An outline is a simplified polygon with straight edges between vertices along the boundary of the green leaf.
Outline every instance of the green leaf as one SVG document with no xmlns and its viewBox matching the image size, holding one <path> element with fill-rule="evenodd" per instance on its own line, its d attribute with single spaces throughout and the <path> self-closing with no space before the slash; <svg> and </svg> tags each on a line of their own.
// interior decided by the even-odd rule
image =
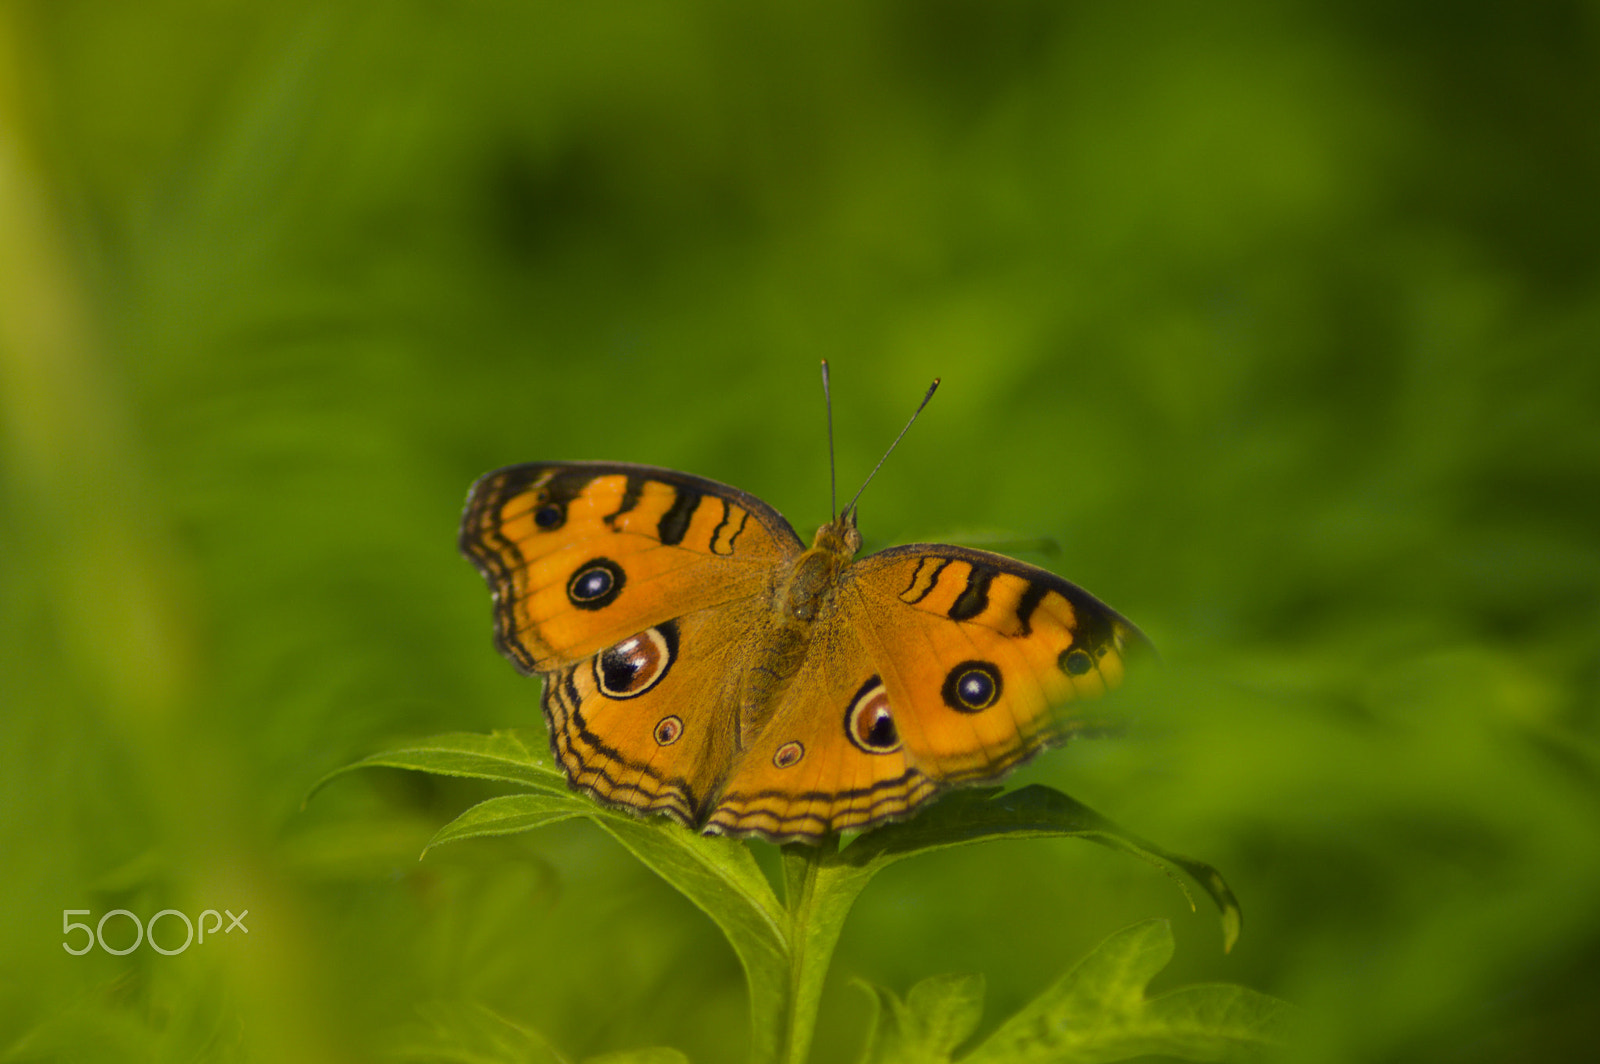
<svg viewBox="0 0 1600 1064">
<path fill-rule="evenodd" d="M 642 818 L 595 805 L 591 814 L 599 826 L 708 915 L 723 932 L 743 966 L 751 995 L 752 1060 L 776 1060 L 784 1037 L 783 1018 L 789 1008 L 791 940 L 789 918 L 747 846 L 735 840 L 698 835 L 662 817 Z"/>
<path fill-rule="evenodd" d="M 576 794 L 556 795 L 538 793 L 501 796 L 488 799 L 471 807 L 436 832 L 424 848 L 423 853 L 442 843 L 476 837 L 506 835 L 529 831 L 549 824 L 592 814 L 592 803 Z"/>
<path fill-rule="evenodd" d="M 793 928 L 792 999 L 788 1028 L 793 1031 L 794 1060 L 803 1059 L 831 953 L 854 901 L 874 875 L 895 862 L 919 853 L 966 844 L 1009 838 L 1080 836 L 1136 855 L 1159 866 L 1183 886 L 1179 871 L 1192 876 L 1215 902 L 1222 914 L 1225 949 L 1231 948 L 1240 928 L 1239 906 L 1220 875 L 1207 864 L 1167 852 L 1124 829 L 1079 802 L 1051 788 L 1036 785 L 1005 793 L 999 788 L 973 788 L 954 791 L 913 818 L 860 836 L 842 848 L 785 846 L 786 899 Z"/>
<path fill-rule="evenodd" d="M 923 1039 L 930 1047 L 947 1054 L 953 1051 L 974 1033 L 981 1018 L 986 979 L 980 974 L 951 974 L 928 978 L 913 986 L 906 999 L 907 1017 L 916 1021 Z"/>
<path fill-rule="evenodd" d="M 1284 1044 L 1292 1010 L 1283 1002 L 1241 987 L 1220 985 L 1191 986 L 1146 999 L 1146 984 L 1170 961 L 1175 948 L 1168 923 L 1151 919 L 1115 934 L 964 1058 L 960 1064 L 1100 1064 L 1145 1055 L 1161 1055 L 1196 1061 L 1251 1061 Z"/>
<path fill-rule="evenodd" d="M 1121 827 L 1090 808 L 1059 791 L 1040 785 L 1031 785 L 1008 793 L 992 787 L 955 791 L 913 819 L 863 835 L 839 852 L 838 863 L 848 865 L 869 877 L 889 864 L 917 853 L 1003 838 L 1078 836 L 1138 856 L 1165 870 L 1189 896 L 1180 872 L 1194 879 L 1216 905 L 1222 918 L 1225 951 L 1231 949 L 1242 927 L 1240 906 L 1220 874 L 1206 863 L 1169 852 Z"/>
<path fill-rule="evenodd" d="M 488 735 L 473 733 L 450 733 L 416 741 L 405 746 L 374 754 L 329 773 L 311 787 L 307 800 L 330 781 L 349 772 L 368 767 L 390 767 L 443 775 L 478 778 L 512 783 L 556 794 L 570 793 L 563 773 L 551 764 L 543 742 L 533 743 L 527 733 L 516 730 L 498 730 Z"/>
<path fill-rule="evenodd" d="M 903 1002 L 890 991 L 864 982 L 860 984 L 872 995 L 877 1008 L 861 1064 L 946 1064 L 957 1047 L 973 1034 L 981 1017 L 985 980 L 981 975 L 945 975 L 926 979 L 914 986 Z"/>
<path fill-rule="evenodd" d="M 539 793 L 495 797 L 473 806 L 437 833 L 427 846 L 477 836 L 512 834 L 578 816 L 587 816 L 708 915 L 723 932 L 742 963 L 750 986 L 755 1059 L 776 1059 L 789 999 L 789 927 L 787 915 L 746 845 L 730 839 L 701 836 L 663 817 L 641 817 L 625 810 L 603 805 L 570 790 L 562 773 L 550 765 L 542 743 L 534 744 L 517 731 L 498 731 L 488 735 L 460 733 L 442 735 L 370 756 L 328 775 L 316 785 L 358 768 L 380 766 L 511 782 L 532 788 Z"/>
</svg>

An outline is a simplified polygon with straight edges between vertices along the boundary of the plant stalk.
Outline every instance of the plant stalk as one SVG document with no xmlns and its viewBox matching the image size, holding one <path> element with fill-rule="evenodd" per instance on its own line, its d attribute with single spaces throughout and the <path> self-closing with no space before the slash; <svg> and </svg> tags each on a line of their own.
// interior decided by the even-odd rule
<svg viewBox="0 0 1600 1064">
<path fill-rule="evenodd" d="M 848 905 L 840 912 L 819 910 L 819 881 L 824 878 L 823 862 L 829 851 L 827 845 L 792 844 L 783 848 L 783 865 L 785 885 L 785 906 L 788 917 L 789 968 L 788 995 L 780 1059 L 783 1064 L 806 1064 L 815 1029 L 822 988 Z"/>
</svg>

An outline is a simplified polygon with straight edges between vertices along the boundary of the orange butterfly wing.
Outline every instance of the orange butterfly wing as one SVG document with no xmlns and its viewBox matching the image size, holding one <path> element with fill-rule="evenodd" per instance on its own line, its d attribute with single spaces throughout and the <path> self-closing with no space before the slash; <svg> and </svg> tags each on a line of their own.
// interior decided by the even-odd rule
<svg viewBox="0 0 1600 1064">
<path fill-rule="evenodd" d="M 887 695 L 860 629 L 835 617 L 820 620 L 811 651 L 764 729 L 742 751 L 707 818 L 705 830 L 734 836 L 757 835 L 773 841 L 815 841 L 829 832 L 864 828 L 904 815 L 940 790 L 939 781 L 925 772 L 893 734 L 874 734 L 873 721 L 887 703 Z"/>
<path fill-rule="evenodd" d="M 804 545 L 781 515 L 755 497 L 711 481 L 667 470 L 629 464 L 572 462 L 519 464 L 484 475 L 471 488 L 461 528 L 460 547 L 487 580 L 494 597 L 496 644 L 524 673 L 547 672 L 585 657 L 664 620 L 763 592 L 774 566 L 799 554 Z"/>
<path fill-rule="evenodd" d="M 544 678 L 542 702 L 554 752 L 573 785 L 605 800 L 696 822 L 707 794 L 732 760 L 731 683 L 743 670 L 750 630 L 764 617 L 774 572 L 803 549 L 787 521 L 758 499 L 720 484 L 668 470 L 616 463 L 534 463 L 498 470 L 478 479 L 469 494 L 459 542 L 493 591 L 496 644 L 520 670 Z"/>
<path fill-rule="evenodd" d="M 553 750 L 573 786 L 603 800 L 645 812 L 663 812 L 688 826 L 702 822 L 709 799 L 736 756 L 737 680 L 745 670 L 744 619 L 758 620 L 760 612 L 734 602 L 660 623 L 593 656 L 545 674 L 542 702 Z"/>
<path fill-rule="evenodd" d="M 890 549 L 860 561 L 856 578 L 862 611 L 883 621 L 863 624 L 874 660 L 883 670 L 891 700 L 902 709 L 900 730 L 921 764 L 949 783 L 993 779 L 1048 746 L 1065 740 L 1084 726 L 1084 718 L 1061 711 L 1067 703 L 1098 696 L 1122 682 L 1125 652 L 1148 642 L 1132 623 L 1079 587 L 1047 571 L 992 553 L 944 545 L 914 545 Z"/>
</svg>

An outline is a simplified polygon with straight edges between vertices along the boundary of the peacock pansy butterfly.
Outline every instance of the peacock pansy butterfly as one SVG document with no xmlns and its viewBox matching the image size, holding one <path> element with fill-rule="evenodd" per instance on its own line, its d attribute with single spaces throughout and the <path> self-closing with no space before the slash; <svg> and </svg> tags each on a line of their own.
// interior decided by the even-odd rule
<svg viewBox="0 0 1600 1064">
<path fill-rule="evenodd" d="M 904 818 L 947 787 L 994 780 L 1047 746 L 1063 741 L 1084 726 L 1061 707 L 1119 684 L 1127 647 L 1144 639 L 1133 625 L 1090 594 L 1050 572 L 996 554 L 950 545 L 914 544 L 855 558 L 861 544 L 854 503 L 818 530 L 809 549 L 779 512 L 748 493 L 682 472 L 623 463 L 542 461 L 486 473 L 470 489 L 459 544 L 493 590 L 496 644 L 520 671 L 543 679 L 542 703 L 553 751 L 573 787 L 609 803 L 667 816 L 707 833 L 807 842 Z"/>
</svg>

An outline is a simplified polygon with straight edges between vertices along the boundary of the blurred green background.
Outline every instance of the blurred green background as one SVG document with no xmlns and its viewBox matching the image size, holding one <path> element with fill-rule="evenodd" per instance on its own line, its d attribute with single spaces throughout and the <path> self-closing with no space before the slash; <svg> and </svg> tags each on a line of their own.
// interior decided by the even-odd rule
<svg viewBox="0 0 1600 1064">
<path fill-rule="evenodd" d="M 1600 1020 L 1600 7 L 1593 3 L 683 4 L 7 0 L 0 26 L 0 1060 L 369 1060 L 406 1041 L 421 1012 L 475 1002 L 545 1035 L 571 1058 L 649 1044 L 677 1045 L 699 1062 L 740 1061 L 749 1035 L 739 966 L 710 922 L 586 823 L 416 855 L 434 829 L 487 790 L 381 770 L 344 778 L 300 808 L 318 776 L 401 737 L 538 724 L 537 689 L 492 651 L 487 591 L 453 546 L 459 506 L 474 476 L 515 460 L 600 457 L 677 467 L 757 492 L 808 534 L 827 516 L 827 462 L 817 361 L 833 360 L 841 486 L 855 487 L 935 374 L 945 386 L 862 506 L 867 545 L 983 533 L 1057 540 L 1060 554 L 1030 557 L 1095 591 L 1148 630 L 1164 657 L 1116 700 L 1128 734 L 1054 751 L 1014 777 L 1058 786 L 1142 835 L 1222 869 L 1245 906 L 1244 938 L 1223 956 L 1216 918 L 1142 863 L 1075 841 L 1002 844 L 908 861 L 872 884 L 845 929 L 814 1059 L 852 1060 L 868 1015 L 853 975 L 898 988 L 947 970 L 987 974 L 990 1028 L 1110 931 L 1154 914 L 1173 918 L 1180 954 L 1160 983 L 1237 981 L 1305 1007 L 1304 1061 L 1562 1061 L 1592 1054 Z M 61 911 L 248 909 L 247 927 L 175 955 L 64 952 Z"/>
</svg>

